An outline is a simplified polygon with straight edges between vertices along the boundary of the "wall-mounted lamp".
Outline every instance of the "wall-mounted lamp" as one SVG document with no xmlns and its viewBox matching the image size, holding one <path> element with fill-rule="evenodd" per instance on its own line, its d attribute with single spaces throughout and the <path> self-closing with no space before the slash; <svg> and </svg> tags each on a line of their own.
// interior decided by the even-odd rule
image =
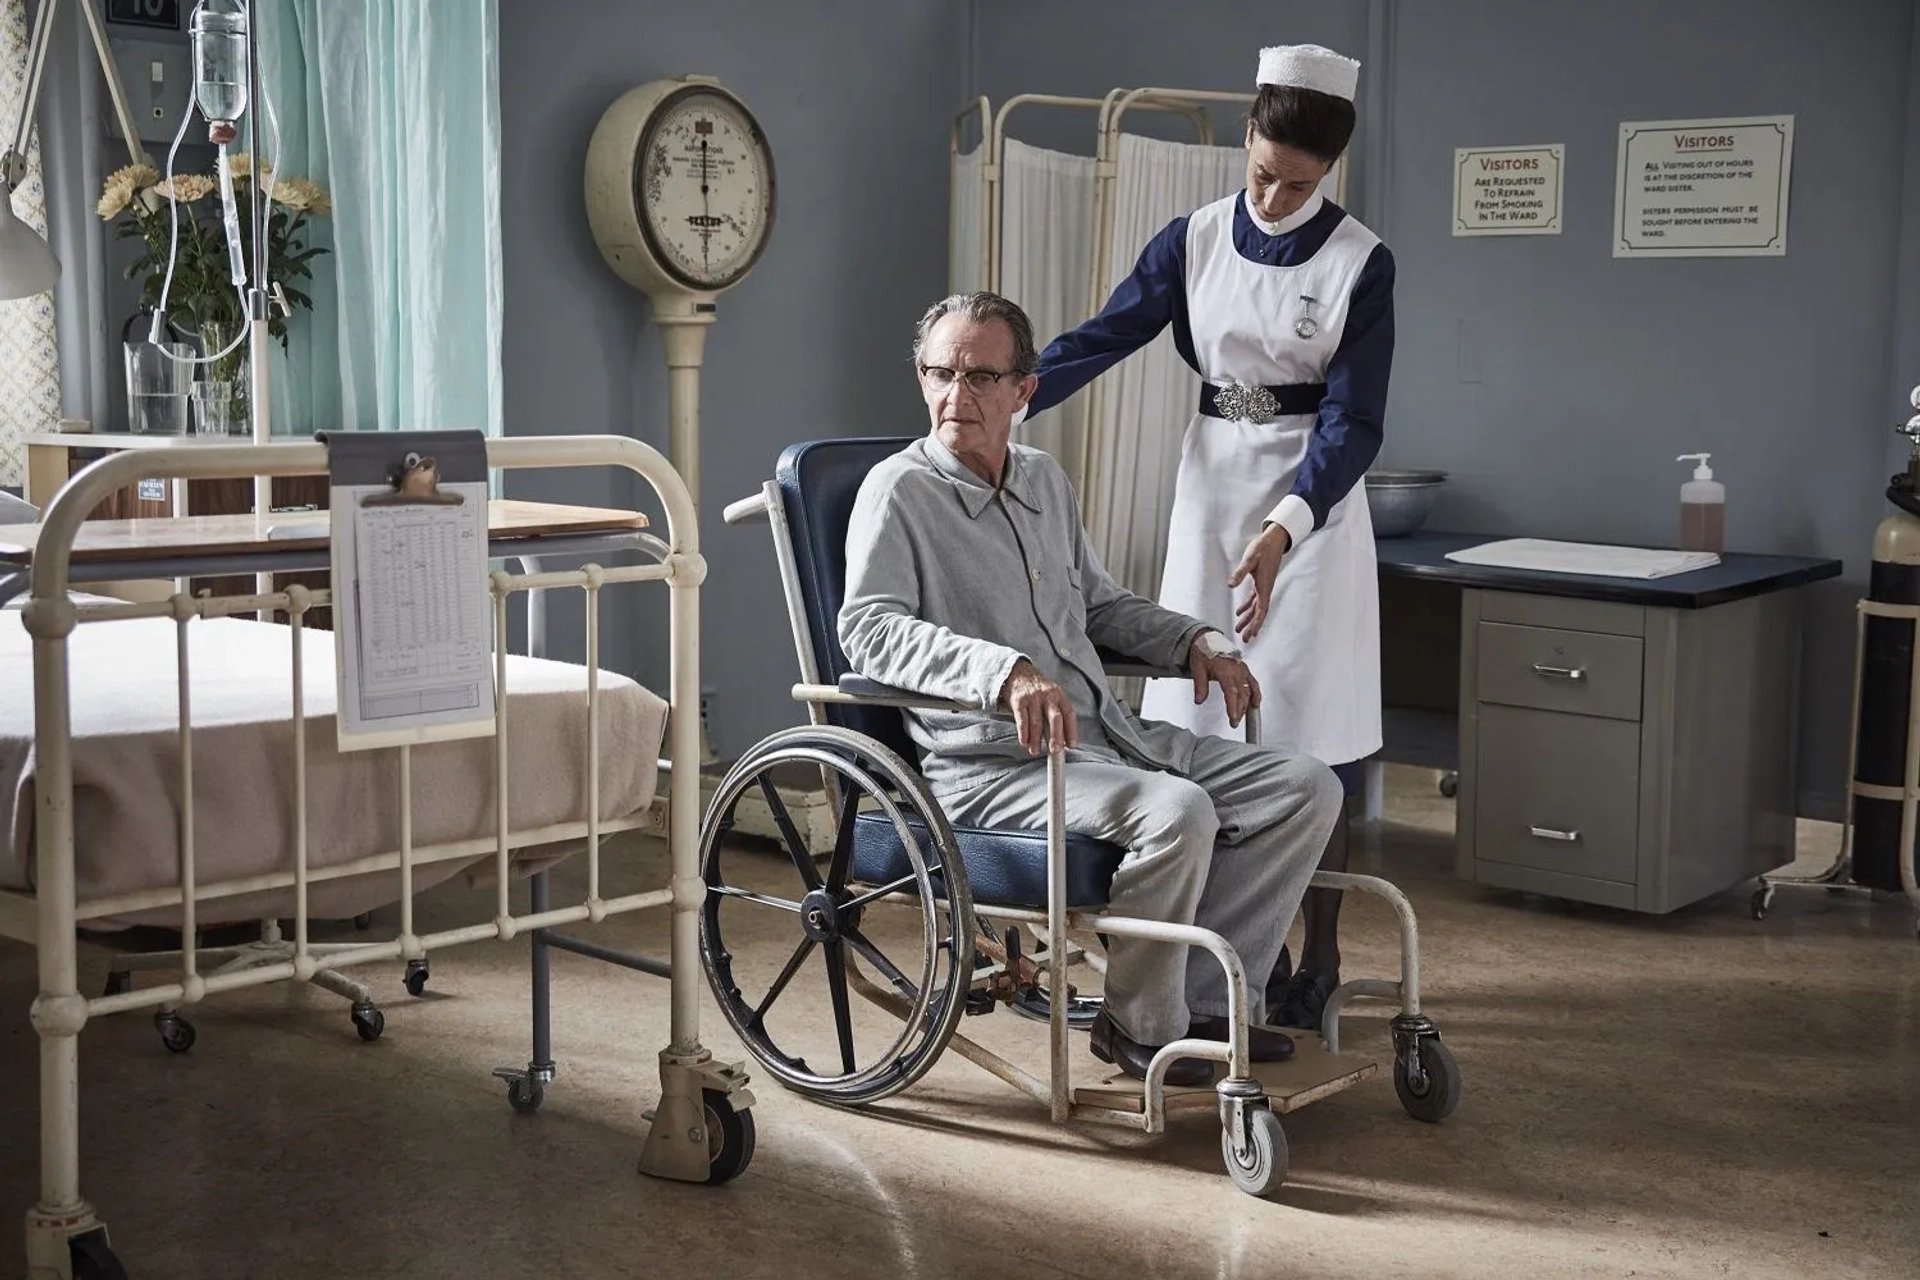
<svg viewBox="0 0 1920 1280">
<path fill-rule="evenodd" d="M 8 149 L 0 155 L 0 301 L 23 298 L 51 290 L 59 277 L 60 265 L 47 242 L 17 217 L 11 203 L 12 194 L 24 181 L 27 169 L 26 152 L 59 0 L 40 0 L 29 40 L 27 88 L 21 114 Z M 151 158 L 140 148 L 139 137 L 93 0 L 80 0 L 79 7 L 86 21 L 132 163 L 151 164 Z"/>
</svg>

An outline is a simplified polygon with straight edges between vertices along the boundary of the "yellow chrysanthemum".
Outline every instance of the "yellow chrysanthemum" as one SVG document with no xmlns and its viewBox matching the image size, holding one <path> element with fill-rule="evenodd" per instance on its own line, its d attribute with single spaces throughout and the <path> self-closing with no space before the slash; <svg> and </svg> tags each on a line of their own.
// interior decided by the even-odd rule
<svg viewBox="0 0 1920 1280">
<path fill-rule="evenodd" d="M 148 190 L 156 196 L 170 199 L 179 203 L 192 203 L 207 197 L 215 190 L 215 184 L 211 178 L 196 174 L 175 175 L 170 181 L 161 181 Z"/>
<path fill-rule="evenodd" d="M 238 152 L 230 154 L 228 162 L 230 170 L 235 181 L 243 181 L 250 178 L 254 170 L 254 159 L 251 153 Z M 271 174 L 273 170 L 271 161 L 261 166 L 262 171 Z"/>
<path fill-rule="evenodd" d="M 161 179 L 158 171 L 147 165 L 130 165 L 117 170 L 106 179 L 97 209 L 101 219 L 110 219 L 125 210 L 131 203 L 136 194 L 152 186 Z"/>
<path fill-rule="evenodd" d="M 289 208 L 318 215 L 330 214 L 331 208 L 330 197 L 324 189 L 309 179 L 296 178 L 275 180 L 271 194 L 273 200 Z"/>
</svg>

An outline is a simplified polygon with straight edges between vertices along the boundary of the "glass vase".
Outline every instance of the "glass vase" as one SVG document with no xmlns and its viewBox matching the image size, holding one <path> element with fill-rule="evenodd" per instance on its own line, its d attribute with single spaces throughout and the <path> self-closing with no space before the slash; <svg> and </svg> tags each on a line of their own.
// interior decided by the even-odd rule
<svg viewBox="0 0 1920 1280">
<path fill-rule="evenodd" d="M 211 361 L 202 368 L 205 382 L 228 387 L 224 416 L 228 434 L 251 435 L 249 404 L 251 382 L 248 376 L 250 351 L 248 344 L 243 341 L 225 356 L 220 355 L 241 333 L 240 327 L 222 320 L 206 320 L 199 325 L 203 355 Z"/>
</svg>

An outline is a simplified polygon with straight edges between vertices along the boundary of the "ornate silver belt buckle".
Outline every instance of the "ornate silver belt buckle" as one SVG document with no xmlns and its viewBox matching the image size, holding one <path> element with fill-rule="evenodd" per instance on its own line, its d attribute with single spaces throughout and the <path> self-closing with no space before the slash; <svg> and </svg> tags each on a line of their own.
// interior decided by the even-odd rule
<svg viewBox="0 0 1920 1280">
<path fill-rule="evenodd" d="M 1215 406 L 1221 417 L 1230 420 L 1242 420 L 1258 424 L 1268 423 L 1277 415 L 1278 403 L 1272 392 L 1264 386 L 1250 386 L 1246 384 L 1235 383 L 1221 388 L 1215 397 Z"/>
</svg>

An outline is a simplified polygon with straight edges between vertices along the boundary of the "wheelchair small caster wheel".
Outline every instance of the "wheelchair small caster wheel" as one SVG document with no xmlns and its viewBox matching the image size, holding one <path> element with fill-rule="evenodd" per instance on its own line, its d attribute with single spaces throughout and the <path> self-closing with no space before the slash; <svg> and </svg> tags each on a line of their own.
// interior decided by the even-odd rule
<svg viewBox="0 0 1920 1280">
<path fill-rule="evenodd" d="M 106 978 L 103 990 L 103 996 L 109 997 L 128 992 L 132 989 L 131 972 L 120 970 L 110 970 Z"/>
<path fill-rule="evenodd" d="M 127 1280 L 128 1272 L 109 1246 L 105 1229 L 97 1228 L 72 1237 L 68 1241 L 71 1272 L 75 1280 Z"/>
<path fill-rule="evenodd" d="M 750 1110 L 736 1110 L 725 1093 L 703 1089 L 703 1109 L 709 1145 L 709 1171 L 707 1182 L 711 1185 L 718 1185 L 731 1181 L 745 1171 L 751 1161 L 756 1145 L 755 1124 Z"/>
<path fill-rule="evenodd" d="M 532 1114 L 539 1109 L 544 1099 L 544 1089 L 541 1083 L 528 1077 L 522 1076 L 508 1080 L 507 1099 L 513 1111 L 520 1114 Z"/>
<path fill-rule="evenodd" d="M 1750 901 L 1750 910 L 1751 918 L 1756 921 L 1763 921 L 1766 917 L 1770 901 L 1772 895 L 1770 890 L 1764 887 L 1755 891 Z"/>
<path fill-rule="evenodd" d="M 373 1005 L 355 1006 L 351 1013 L 351 1019 L 358 1034 L 363 1041 L 370 1042 L 378 1040 L 384 1031 L 385 1022 L 383 1012 Z"/>
<path fill-rule="evenodd" d="M 155 1015 L 155 1024 L 166 1049 L 175 1054 L 184 1054 L 192 1048 L 196 1039 L 196 1031 L 192 1024 L 173 1012 L 162 1012 Z"/>
<path fill-rule="evenodd" d="M 1416 1082 L 1404 1056 L 1396 1058 L 1394 1069 L 1395 1088 L 1404 1108 L 1411 1117 L 1425 1122 L 1437 1123 L 1452 1113 L 1460 1099 L 1461 1075 L 1457 1061 L 1449 1048 L 1434 1035 L 1420 1037 L 1416 1046 L 1420 1079 Z"/>
<path fill-rule="evenodd" d="M 363 931 L 370 929 L 373 921 L 373 912 L 367 912 L 352 917 L 352 924 L 356 930 Z"/>
<path fill-rule="evenodd" d="M 1438 782 L 1438 791 L 1444 798 L 1457 798 L 1459 784 L 1458 773 L 1453 771 L 1442 772 Z"/>
<path fill-rule="evenodd" d="M 1223 1128 L 1221 1139 L 1222 1162 L 1236 1187 L 1253 1196 L 1264 1196 L 1283 1184 L 1288 1170 L 1289 1151 L 1280 1119 L 1265 1105 L 1247 1111 L 1248 1134 L 1244 1150 L 1236 1150 L 1233 1133 Z"/>
<path fill-rule="evenodd" d="M 430 977 L 429 963 L 423 959 L 407 961 L 404 984 L 409 995 L 417 998 L 423 995 Z"/>
</svg>

